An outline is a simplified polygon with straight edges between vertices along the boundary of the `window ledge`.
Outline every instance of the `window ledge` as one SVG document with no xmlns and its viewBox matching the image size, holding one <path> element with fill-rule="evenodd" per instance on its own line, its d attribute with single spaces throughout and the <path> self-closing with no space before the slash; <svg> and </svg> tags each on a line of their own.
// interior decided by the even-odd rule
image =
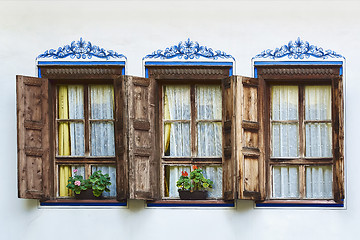
<svg viewBox="0 0 360 240">
<path fill-rule="evenodd" d="M 60 207 L 64 206 L 68 207 L 73 206 L 78 207 L 76 206 L 83 207 L 117 207 L 121 206 L 122 207 L 126 207 L 128 202 L 124 201 L 118 201 L 114 199 L 94 200 L 85 200 L 65 199 L 54 199 L 56 200 L 52 200 L 40 201 L 40 206 L 42 207 L 43 206 Z"/>
<path fill-rule="evenodd" d="M 147 207 L 220 207 L 233 208 L 235 207 L 235 203 L 234 201 L 214 200 L 158 200 L 156 201 L 147 201 Z"/>
<path fill-rule="evenodd" d="M 344 202 L 345 201 L 337 202 L 333 200 L 266 200 L 264 201 L 257 201 L 255 204 L 256 208 L 269 207 L 319 207 L 324 208 L 322 207 L 328 208 L 326 207 L 335 208 L 343 208 L 344 206 Z"/>
</svg>

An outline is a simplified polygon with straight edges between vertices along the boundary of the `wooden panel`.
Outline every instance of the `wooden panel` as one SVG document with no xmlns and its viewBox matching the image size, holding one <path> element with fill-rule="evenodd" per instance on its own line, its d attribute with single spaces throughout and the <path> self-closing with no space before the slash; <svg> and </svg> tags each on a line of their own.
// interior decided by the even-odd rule
<svg viewBox="0 0 360 240">
<path fill-rule="evenodd" d="M 158 114 L 158 103 L 155 79 L 125 76 L 127 96 L 128 96 L 127 113 L 129 117 L 128 122 L 129 160 L 129 195 L 130 199 L 143 199 L 150 200 L 159 198 L 160 189 L 160 174 L 159 170 L 160 166 L 158 131 L 157 132 Z"/>
<path fill-rule="evenodd" d="M 249 148 L 259 148 L 259 143 L 258 132 L 253 130 L 252 131 L 244 130 L 243 131 L 244 145 L 242 146 Z"/>
<path fill-rule="evenodd" d="M 52 190 L 52 181 L 50 177 L 52 173 L 50 166 L 49 152 L 50 150 L 49 146 L 50 142 L 49 119 L 48 90 L 48 80 L 39 78 L 17 76 L 17 119 L 18 141 L 18 195 L 20 198 L 39 199 L 44 199 L 49 198 Z"/>
<path fill-rule="evenodd" d="M 258 107 L 257 88 L 255 87 L 250 87 L 244 86 L 243 89 L 243 120 L 251 121 L 253 122 L 257 122 L 258 120 Z"/>
<path fill-rule="evenodd" d="M 258 158 L 255 158 L 244 156 L 244 180 L 243 178 L 244 184 L 244 191 L 257 192 L 259 192 L 259 171 L 258 166 L 259 168 Z"/>
</svg>

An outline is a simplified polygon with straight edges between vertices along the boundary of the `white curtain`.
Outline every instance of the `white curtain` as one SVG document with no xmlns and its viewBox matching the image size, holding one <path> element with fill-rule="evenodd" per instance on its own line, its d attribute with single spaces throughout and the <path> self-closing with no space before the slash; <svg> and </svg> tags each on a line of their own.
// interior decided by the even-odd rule
<svg viewBox="0 0 360 240">
<path fill-rule="evenodd" d="M 299 196 L 299 172 L 298 167 L 288 166 L 274 166 L 273 169 L 273 188 L 272 197 L 275 198 L 298 198 Z"/>
<path fill-rule="evenodd" d="M 305 120 L 320 121 L 325 121 L 323 120 L 331 121 L 331 86 L 305 86 Z M 313 122 L 309 123 L 309 122 L 305 124 L 306 132 L 306 157 L 332 157 L 332 127 L 331 122 L 325 123 Z"/>
<path fill-rule="evenodd" d="M 190 86 L 174 85 L 175 86 L 170 85 L 165 87 L 165 95 L 166 95 L 169 112 L 169 115 L 165 114 L 165 120 L 189 120 L 189 122 L 177 122 L 169 124 L 170 126 L 170 130 L 169 137 L 167 131 L 164 131 L 165 135 L 164 138 L 166 143 L 167 138 L 170 137 L 169 150 L 169 156 L 190 156 L 191 152 L 190 127 L 191 103 L 190 105 Z"/>
<path fill-rule="evenodd" d="M 333 198 L 332 189 L 332 167 L 330 166 L 315 166 L 309 167 L 311 166 L 307 167 L 306 168 L 306 198 L 317 199 L 331 199 Z"/>
<path fill-rule="evenodd" d="M 103 121 L 91 121 L 91 156 L 114 156 L 115 154 L 114 124 L 113 121 L 105 121 L 113 119 L 114 105 L 114 93 L 112 85 L 94 85 L 90 87 L 90 98 L 91 120 L 105 120 Z"/>
<path fill-rule="evenodd" d="M 204 170 L 204 177 L 209 179 L 213 181 L 213 186 L 212 190 L 209 190 L 208 197 L 211 198 L 222 198 L 222 167 L 218 166 L 205 166 L 201 168 Z"/>
<path fill-rule="evenodd" d="M 176 183 L 179 179 L 182 173 L 182 171 L 186 171 L 189 175 L 188 175 L 190 178 L 190 173 L 191 169 L 190 166 L 169 166 L 168 168 L 170 172 L 169 177 L 169 197 L 174 198 L 175 198 L 179 197 L 178 190 Z"/>
<path fill-rule="evenodd" d="M 84 119 L 84 98 L 83 94 L 84 90 L 82 85 L 68 85 L 68 99 L 69 107 L 68 105 L 69 113 L 69 119 Z M 71 156 L 84 156 L 84 124 L 81 122 L 70 122 L 70 134 L 71 152 Z"/>
<path fill-rule="evenodd" d="M 298 86 L 271 86 L 271 120 L 280 122 L 272 122 L 272 157 L 296 157 L 299 155 L 298 122 Z M 291 123 L 287 121 L 296 121 Z"/>
<path fill-rule="evenodd" d="M 197 116 L 197 120 L 216 120 L 221 121 L 222 117 L 222 102 L 221 87 L 217 85 L 210 85 L 208 86 L 197 86 L 196 95 Z M 197 122 L 197 138 L 198 156 L 222 156 L 222 122 Z"/>
<path fill-rule="evenodd" d="M 85 167 L 82 165 L 72 165 L 71 168 L 72 176 L 74 177 L 75 175 L 82 176 L 85 180 Z M 75 174 L 74 171 L 76 168 L 77 170 L 77 171 Z"/>
<path fill-rule="evenodd" d="M 92 173 L 93 173 L 100 170 L 104 174 L 109 174 L 110 178 L 111 185 L 107 187 L 110 189 L 110 192 L 105 192 L 104 190 L 103 195 L 105 197 L 115 197 L 116 195 L 116 168 L 113 166 L 99 165 L 96 165 L 92 166 Z"/>
</svg>

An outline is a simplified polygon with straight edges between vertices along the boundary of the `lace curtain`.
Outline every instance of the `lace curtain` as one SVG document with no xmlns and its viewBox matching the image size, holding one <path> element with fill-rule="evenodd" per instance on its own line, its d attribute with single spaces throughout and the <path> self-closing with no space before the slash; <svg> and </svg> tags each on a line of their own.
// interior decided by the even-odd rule
<svg viewBox="0 0 360 240">
<path fill-rule="evenodd" d="M 299 154 L 298 131 L 298 86 L 271 86 L 271 104 L 272 138 L 272 157 L 297 157 Z M 288 121 L 292 121 L 291 123 Z"/>
<path fill-rule="evenodd" d="M 222 157 L 222 125 L 221 121 L 222 117 L 222 102 L 221 87 L 217 85 L 211 86 L 197 86 L 196 91 L 197 121 L 197 138 L 198 156 L 215 156 Z M 206 121 L 200 121 L 202 120 L 208 120 Z"/>
<path fill-rule="evenodd" d="M 332 167 L 330 166 L 309 166 L 307 167 L 306 168 L 306 198 L 319 199 L 331 199 L 333 198 L 332 189 Z"/>
<path fill-rule="evenodd" d="M 273 186 L 272 197 L 275 198 L 298 198 L 299 196 L 299 168 L 295 166 L 296 167 L 288 166 L 274 166 L 273 169 Z"/>
<path fill-rule="evenodd" d="M 305 120 L 311 120 L 312 122 L 305 122 L 306 138 L 306 157 L 332 157 L 332 137 L 331 114 L 331 86 L 305 86 Z M 329 121 L 327 122 L 318 122 L 315 121 Z"/>
<path fill-rule="evenodd" d="M 113 87 L 110 85 L 91 85 L 90 88 L 90 112 L 91 110 L 90 119 L 91 131 L 90 135 L 91 147 L 91 156 L 114 156 L 115 154 L 114 126 L 113 120 L 114 118 L 113 114 L 114 110 L 114 96 Z"/>
</svg>

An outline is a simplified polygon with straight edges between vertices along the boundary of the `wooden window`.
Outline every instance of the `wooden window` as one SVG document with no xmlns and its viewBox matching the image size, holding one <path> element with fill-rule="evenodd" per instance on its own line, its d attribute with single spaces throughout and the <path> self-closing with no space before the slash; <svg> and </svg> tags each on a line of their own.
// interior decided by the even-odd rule
<svg viewBox="0 0 360 240">
<path fill-rule="evenodd" d="M 209 193 L 209 198 L 222 198 L 222 169 L 221 165 L 222 149 L 222 93 L 220 84 L 191 84 L 185 85 L 165 84 L 162 88 L 162 153 L 162 159 L 164 186 L 163 196 L 173 198 L 178 197 L 176 182 L 180 176 L 182 171 L 191 172 L 191 165 L 197 165 L 202 167 L 205 173 L 206 177 L 211 179 L 214 183 L 213 188 Z"/>
<path fill-rule="evenodd" d="M 278 66 L 272 67 L 258 67 L 259 80 L 264 82 L 265 87 L 263 105 L 265 116 L 265 142 L 266 176 L 266 198 L 276 200 L 333 200 L 340 201 L 344 198 L 343 153 L 343 109 L 342 78 L 339 74 L 339 66 L 313 66 L 309 67 L 303 66 Z"/>
<path fill-rule="evenodd" d="M 77 168 L 77 174 L 82 175 L 87 178 L 95 171 L 99 170 L 110 175 L 112 184 L 110 188 L 110 193 L 105 193 L 105 197 L 116 198 L 122 200 L 128 197 L 127 147 L 125 139 L 127 134 L 124 129 L 126 115 L 124 93 L 124 79 L 120 77 L 123 67 L 113 66 L 45 66 L 41 68 L 42 78 L 37 78 L 17 76 L 18 139 L 19 185 L 19 197 L 40 199 L 69 198 L 72 194 L 66 187 L 68 177 L 73 174 L 73 170 Z"/>
</svg>

